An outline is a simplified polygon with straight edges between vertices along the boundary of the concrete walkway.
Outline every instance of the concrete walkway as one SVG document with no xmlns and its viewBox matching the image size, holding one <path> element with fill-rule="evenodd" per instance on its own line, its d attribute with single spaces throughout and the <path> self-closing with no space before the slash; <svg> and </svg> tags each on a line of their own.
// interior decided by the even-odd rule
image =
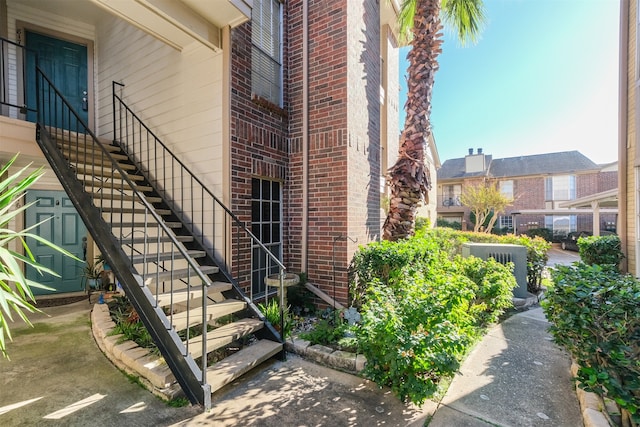
<svg viewBox="0 0 640 427">
<path fill-rule="evenodd" d="M 459 373 L 454 379 L 429 426 L 433 427 L 536 426 L 582 426 L 582 418 L 570 372 L 570 358 L 551 341 L 551 337 L 546 331 L 548 325 L 541 308 L 537 307 L 515 315 L 493 328 L 477 346 L 465 361 Z"/>
</svg>

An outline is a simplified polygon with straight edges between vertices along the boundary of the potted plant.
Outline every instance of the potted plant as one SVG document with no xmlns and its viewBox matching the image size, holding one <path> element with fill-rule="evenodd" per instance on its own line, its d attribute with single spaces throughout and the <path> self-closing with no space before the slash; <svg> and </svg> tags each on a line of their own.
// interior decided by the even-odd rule
<svg viewBox="0 0 640 427">
<path fill-rule="evenodd" d="M 93 264 L 87 261 L 85 266 L 83 268 L 83 272 L 82 276 L 85 281 L 87 291 L 90 292 L 93 290 L 102 290 L 102 280 L 101 280 L 103 268 L 103 261 L 99 256 Z"/>
</svg>

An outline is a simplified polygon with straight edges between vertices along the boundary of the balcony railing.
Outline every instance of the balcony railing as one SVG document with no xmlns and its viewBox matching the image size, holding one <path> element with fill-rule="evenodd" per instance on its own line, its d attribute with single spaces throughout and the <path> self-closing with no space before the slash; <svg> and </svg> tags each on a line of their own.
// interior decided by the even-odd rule
<svg viewBox="0 0 640 427">
<path fill-rule="evenodd" d="M 438 207 L 450 208 L 461 207 L 463 206 L 459 195 L 439 195 L 438 198 Z"/>
</svg>

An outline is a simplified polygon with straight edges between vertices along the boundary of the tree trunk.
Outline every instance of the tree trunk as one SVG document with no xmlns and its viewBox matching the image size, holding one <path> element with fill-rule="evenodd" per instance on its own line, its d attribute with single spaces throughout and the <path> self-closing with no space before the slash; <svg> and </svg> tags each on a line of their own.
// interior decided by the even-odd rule
<svg viewBox="0 0 640 427">
<path fill-rule="evenodd" d="M 393 241 L 414 235 L 416 209 L 423 199 L 428 202 L 428 191 L 431 186 L 428 169 L 424 160 L 426 145 L 431 133 L 430 116 L 432 93 L 435 73 L 439 67 L 437 59 L 441 52 L 442 38 L 442 27 L 439 16 L 440 8 L 440 0 L 418 0 L 414 21 L 412 47 L 407 56 L 409 63 L 407 100 L 405 104 L 406 117 L 403 131 L 401 137 L 398 160 L 388 171 L 388 180 L 391 192 L 389 213 L 384 224 L 384 239 Z"/>
</svg>

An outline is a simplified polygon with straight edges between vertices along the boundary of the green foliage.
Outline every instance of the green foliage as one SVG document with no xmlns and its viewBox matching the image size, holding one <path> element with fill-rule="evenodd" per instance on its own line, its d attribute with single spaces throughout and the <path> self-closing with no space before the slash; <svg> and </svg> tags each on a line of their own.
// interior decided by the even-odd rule
<svg viewBox="0 0 640 427">
<path fill-rule="evenodd" d="M 416 217 L 415 224 L 415 230 L 418 231 L 431 228 L 431 222 L 428 218 L 420 217 Z"/>
<path fill-rule="evenodd" d="M 376 242 L 360 248 L 352 260 L 351 268 L 353 273 L 352 294 L 361 306 L 362 322 L 357 331 L 358 345 L 368 359 L 364 374 L 379 384 L 389 386 L 401 399 L 421 404 L 436 392 L 442 379 L 452 376 L 458 368 L 461 359 L 480 335 L 487 324 L 495 321 L 511 303 L 511 291 L 517 284 L 508 267 L 491 260 L 485 262 L 476 258 L 463 259 L 459 256 L 451 256 L 451 247 L 441 248 L 430 232 L 421 233 L 410 239 L 393 242 Z"/>
<path fill-rule="evenodd" d="M 475 297 L 471 302 L 470 312 L 476 319 L 475 323 L 481 326 L 485 326 L 497 322 L 500 315 L 507 309 L 513 307 L 512 298 L 512 291 L 517 285 L 516 280 L 512 273 L 513 264 L 506 267 L 491 258 L 485 261 L 475 257 L 469 257 L 467 258 L 461 258 L 459 261 L 465 276 L 472 280 L 476 286 L 474 289 L 475 293 Z"/>
<path fill-rule="evenodd" d="M 544 239 L 544 240 L 548 242 L 552 242 L 553 240 L 553 232 L 551 229 L 545 228 L 536 228 L 534 229 L 530 229 L 525 232 L 526 235 L 532 238 L 536 237 L 540 237 Z"/>
<path fill-rule="evenodd" d="M 582 388 L 607 396 L 617 402 L 623 410 L 627 410 L 636 424 L 640 421 L 640 283 L 632 277 L 619 274 L 610 264 L 605 266 L 577 263 L 572 266 L 559 266 L 551 272 L 555 285 L 543 303 L 543 308 L 547 318 L 552 324 L 550 331 L 556 341 L 571 353 L 580 367 L 577 376 Z"/>
<path fill-rule="evenodd" d="M 527 273 L 528 291 L 534 293 L 538 292 L 542 284 L 543 274 L 548 258 L 547 253 L 552 244 L 540 237 L 529 237 L 525 235 L 521 235 L 517 236 L 512 234 L 500 236 L 483 233 L 463 232 L 459 232 L 444 228 L 436 228 L 428 231 L 423 235 L 427 238 L 435 240 L 438 246 L 448 252 L 451 257 L 462 253 L 462 245 L 467 242 L 482 243 L 491 243 L 514 244 L 525 246 L 527 249 Z"/>
<path fill-rule="evenodd" d="M 441 218 L 438 218 L 436 222 L 436 227 L 442 227 L 451 228 L 455 230 L 461 230 L 462 228 L 461 223 L 458 221 L 449 221 L 445 219 Z"/>
<path fill-rule="evenodd" d="M 108 304 L 111 316 L 115 324 L 114 328 L 109 335 L 123 335 L 121 342 L 129 340 L 134 342 L 143 348 L 151 349 L 157 353 L 157 347 L 151 336 L 134 309 L 126 296 L 119 296 L 113 298 Z"/>
<path fill-rule="evenodd" d="M 8 322 L 13 320 L 14 313 L 27 324 L 32 326 L 25 312 L 36 312 L 40 311 L 33 305 L 35 301 L 31 288 L 37 288 L 49 290 L 53 289 L 26 278 L 23 271 L 23 265 L 29 266 L 42 275 L 51 275 L 59 277 L 56 272 L 43 266 L 37 262 L 26 242 L 27 238 L 33 239 L 39 244 L 47 246 L 69 257 L 79 261 L 75 256 L 37 235 L 38 227 L 49 219 L 34 225 L 26 229 L 17 231 L 9 228 L 10 224 L 23 215 L 26 210 L 36 202 L 19 206 L 26 190 L 32 186 L 43 174 L 41 167 L 22 178 L 30 166 L 29 165 L 10 175 L 9 170 L 17 158 L 17 154 L 0 169 L 0 176 L 8 176 L 0 182 L 0 351 L 4 357 L 8 358 L 5 337 L 12 339 Z M 20 246 L 24 251 L 24 255 L 11 248 Z"/>
<path fill-rule="evenodd" d="M 190 404 L 189 400 L 185 397 L 178 397 L 167 401 L 167 406 L 175 408 L 185 407 L 190 405 Z"/>
<path fill-rule="evenodd" d="M 351 329 L 348 324 L 339 318 L 330 318 L 328 319 L 321 319 L 315 324 L 313 330 L 300 334 L 301 338 L 309 341 L 313 344 L 317 344 L 337 347 L 341 349 L 345 349 L 344 346 L 351 347 L 356 344 L 352 342 L 343 341 L 349 331 L 354 330 L 356 328 Z"/>
<path fill-rule="evenodd" d="M 280 306 L 277 299 L 273 298 L 267 303 L 259 303 L 258 307 L 272 326 L 282 334 L 285 339 L 291 335 L 293 325 L 292 318 L 290 314 L 289 307 L 287 307 L 283 310 L 284 318 L 284 333 L 280 332 L 281 325 Z"/>
<path fill-rule="evenodd" d="M 607 236 L 596 236 L 580 237 L 577 242 L 581 259 L 585 263 L 591 265 L 595 264 L 602 265 L 612 265 L 617 266 L 624 257 L 621 248 L 621 241 L 618 235 L 609 235 Z"/>
</svg>

